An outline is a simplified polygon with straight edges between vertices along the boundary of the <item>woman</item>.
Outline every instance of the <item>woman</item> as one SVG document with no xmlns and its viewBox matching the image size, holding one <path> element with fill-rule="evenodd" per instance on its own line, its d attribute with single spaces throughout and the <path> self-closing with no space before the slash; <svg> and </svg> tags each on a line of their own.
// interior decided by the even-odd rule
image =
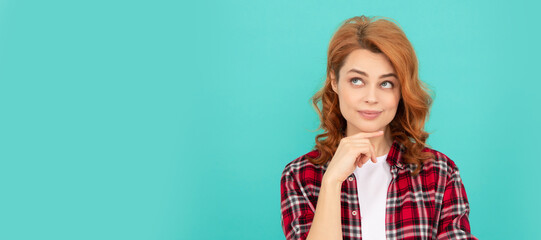
<svg viewBox="0 0 541 240">
<path fill-rule="evenodd" d="M 432 100 L 425 86 L 418 78 L 417 59 L 412 46 L 401 29 L 391 21 L 384 18 L 370 18 L 362 16 L 346 20 L 330 41 L 328 52 L 327 77 L 324 87 L 311 98 L 321 120 L 321 127 L 325 132 L 317 136 L 315 149 L 287 164 L 281 176 L 281 200 L 282 226 L 286 239 L 476 239 L 470 232 L 469 219 L 469 203 L 456 164 L 444 154 L 428 147 L 425 142 L 429 135 L 423 128 Z M 321 111 L 318 107 L 318 101 L 323 106 Z"/>
</svg>

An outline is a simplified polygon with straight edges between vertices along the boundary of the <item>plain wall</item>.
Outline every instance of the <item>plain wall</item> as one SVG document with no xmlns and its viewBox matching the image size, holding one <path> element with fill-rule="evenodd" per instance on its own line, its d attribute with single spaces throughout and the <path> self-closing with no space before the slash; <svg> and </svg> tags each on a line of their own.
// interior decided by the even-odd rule
<svg viewBox="0 0 541 240">
<path fill-rule="evenodd" d="M 287 163 L 312 149 L 319 120 L 308 99 L 322 86 L 325 75 L 327 46 L 332 34 L 344 19 L 362 14 L 394 18 L 402 27 L 418 54 L 421 78 L 436 92 L 426 130 L 430 132 L 429 145 L 449 156 L 458 165 L 470 202 L 470 223 L 473 234 L 482 239 L 535 239 L 540 235 L 536 230 L 541 211 L 534 203 L 540 197 L 538 181 L 541 87 L 539 74 L 540 36 L 539 3 L 532 1 L 290 1 L 134 1 L 108 0 L 76 1 L 0 0 L 0 239 L 285 239 L 280 224 L 280 175 Z"/>
</svg>

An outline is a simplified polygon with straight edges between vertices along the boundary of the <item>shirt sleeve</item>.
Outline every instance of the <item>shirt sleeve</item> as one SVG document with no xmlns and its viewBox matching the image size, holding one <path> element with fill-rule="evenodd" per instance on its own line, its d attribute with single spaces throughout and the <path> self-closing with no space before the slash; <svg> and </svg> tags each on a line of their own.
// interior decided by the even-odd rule
<svg viewBox="0 0 541 240">
<path fill-rule="evenodd" d="M 437 238 L 438 240 L 447 239 L 468 239 L 477 240 L 477 238 L 472 235 L 470 229 L 469 219 L 468 219 L 470 210 L 466 192 L 458 170 L 457 168 L 452 174 L 446 185 L 443 198 L 441 215 L 439 220 L 439 224 Z"/>
<path fill-rule="evenodd" d="M 302 240 L 306 239 L 309 232 L 314 215 L 311 204 L 307 197 L 305 192 L 288 172 L 283 172 L 281 179 L 281 222 L 284 233 L 287 240 Z"/>
</svg>

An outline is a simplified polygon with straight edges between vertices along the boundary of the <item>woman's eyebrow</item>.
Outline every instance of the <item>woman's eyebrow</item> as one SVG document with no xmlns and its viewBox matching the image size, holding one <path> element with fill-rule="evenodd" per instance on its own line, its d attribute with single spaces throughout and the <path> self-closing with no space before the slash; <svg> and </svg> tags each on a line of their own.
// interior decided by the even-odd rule
<svg viewBox="0 0 541 240">
<path fill-rule="evenodd" d="M 367 77 L 369 77 L 368 74 L 360 70 L 356 69 L 352 69 L 348 71 L 348 73 L 351 72 L 355 72 L 359 74 L 363 75 Z M 390 76 L 397 78 L 396 74 L 392 73 L 387 73 L 389 74 L 384 74 L 379 77 L 380 79 L 383 78 L 388 77 L 392 77 Z"/>
</svg>

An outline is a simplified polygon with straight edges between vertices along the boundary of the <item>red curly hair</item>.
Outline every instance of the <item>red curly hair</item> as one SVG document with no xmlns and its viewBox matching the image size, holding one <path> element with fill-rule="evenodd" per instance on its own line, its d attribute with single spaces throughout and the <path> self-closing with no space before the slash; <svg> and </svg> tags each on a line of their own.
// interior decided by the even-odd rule
<svg viewBox="0 0 541 240">
<path fill-rule="evenodd" d="M 345 20 L 333 36 L 329 44 L 328 53 L 326 84 L 310 99 L 320 118 L 321 123 L 318 129 L 324 129 L 323 133 L 316 136 L 315 140 L 316 144 L 315 149 L 319 150 L 318 156 L 314 157 L 307 156 L 311 163 L 322 165 L 331 160 L 341 140 L 345 135 L 346 120 L 342 115 L 339 108 L 338 95 L 332 90 L 331 81 L 331 72 L 335 74 L 337 82 L 339 78 L 338 73 L 348 55 L 353 51 L 359 49 L 366 49 L 376 53 L 383 53 L 388 57 L 397 74 L 401 88 L 401 98 L 394 118 L 389 125 L 392 137 L 405 146 L 407 151 L 402 155 L 404 163 L 413 163 L 417 168 L 411 173 L 414 177 L 420 172 L 422 164 L 434 157 L 432 153 L 422 150 L 428 146 L 425 142 L 429 135 L 424 129 L 425 120 L 427 119 L 432 102 L 432 98 L 428 93 L 430 90 L 418 77 L 418 62 L 413 47 L 400 27 L 389 18 L 358 16 Z M 317 105 L 321 101 L 322 109 Z"/>
</svg>

